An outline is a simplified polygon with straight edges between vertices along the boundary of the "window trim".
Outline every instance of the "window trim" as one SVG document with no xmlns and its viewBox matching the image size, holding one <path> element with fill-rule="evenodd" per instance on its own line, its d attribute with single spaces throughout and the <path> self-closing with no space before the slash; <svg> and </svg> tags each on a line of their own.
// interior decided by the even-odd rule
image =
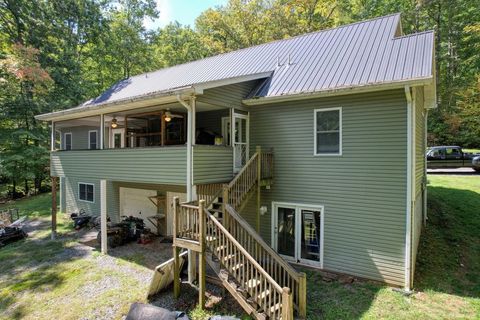
<svg viewBox="0 0 480 320">
<path fill-rule="evenodd" d="M 78 182 L 78 197 L 79 201 L 81 201 L 91 203 L 95 203 L 95 184 L 93 183 Z M 92 201 L 90 201 L 86 199 L 81 199 L 80 194 L 80 185 L 82 184 L 87 185 L 91 185 L 93 188 L 93 196 Z"/>
<path fill-rule="evenodd" d="M 97 150 L 99 145 L 98 142 L 99 137 L 98 136 L 98 130 L 89 130 L 88 133 L 88 150 Z M 95 149 L 92 149 L 91 146 L 91 138 L 90 136 L 91 132 L 95 132 L 96 136 L 96 144 Z"/>
<path fill-rule="evenodd" d="M 341 107 L 334 107 L 330 108 L 322 108 L 314 109 L 314 124 L 313 128 L 314 134 L 314 148 L 313 155 L 316 156 L 342 156 L 343 154 L 343 143 L 342 145 L 343 137 L 343 108 Z M 339 113 L 339 152 L 337 153 L 317 153 L 317 113 L 320 112 L 325 112 L 328 111 L 338 111 Z"/>
<path fill-rule="evenodd" d="M 63 134 L 62 149 L 66 151 L 73 150 L 73 136 L 72 132 L 66 132 L 64 133 Z M 67 150 L 66 145 L 66 136 L 69 135 L 70 135 L 70 149 Z"/>
</svg>

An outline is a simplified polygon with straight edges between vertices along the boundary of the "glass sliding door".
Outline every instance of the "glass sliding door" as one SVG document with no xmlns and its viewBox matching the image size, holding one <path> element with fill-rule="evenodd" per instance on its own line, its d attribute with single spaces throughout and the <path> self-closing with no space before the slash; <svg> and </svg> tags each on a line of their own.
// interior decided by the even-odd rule
<svg viewBox="0 0 480 320">
<path fill-rule="evenodd" d="M 295 208 L 278 207 L 277 212 L 277 250 L 279 254 L 289 257 L 294 258 L 295 256 L 295 248 L 296 244 L 295 235 L 296 225 L 295 212 Z"/>
<path fill-rule="evenodd" d="M 274 203 L 273 210 L 273 232 L 272 236 L 274 249 L 287 259 L 295 262 L 319 267 L 323 267 L 323 207 L 317 207 L 293 204 L 278 203 Z"/>
</svg>

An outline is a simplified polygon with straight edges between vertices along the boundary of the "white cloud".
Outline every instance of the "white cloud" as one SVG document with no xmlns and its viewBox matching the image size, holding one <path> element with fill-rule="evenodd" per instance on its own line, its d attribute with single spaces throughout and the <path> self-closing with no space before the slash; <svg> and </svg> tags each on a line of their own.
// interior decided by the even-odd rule
<svg viewBox="0 0 480 320">
<path fill-rule="evenodd" d="M 159 14 L 159 18 L 153 20 L 149 18 L 145 18 L 144 24 L 145 28 L 150 29 L 155 29 L 159 27 L 163 27 L 165 26 L 172 21 L 172 10 L 171 1 L 173 0 L 156 0 L 157 4 L 157 9 L 160 13 Z"/>
</svg>

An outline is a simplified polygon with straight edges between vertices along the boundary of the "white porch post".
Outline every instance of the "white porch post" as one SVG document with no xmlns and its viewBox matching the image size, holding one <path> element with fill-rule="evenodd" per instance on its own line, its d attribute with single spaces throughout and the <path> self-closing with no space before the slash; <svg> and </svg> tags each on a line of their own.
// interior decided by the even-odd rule
<svg viewBox="0 0 480 320">
<path fill-rule="evenodd" d="M 51 151 L 55 151 L 56 147 L 55 130 L 55 123 L 53 120 L 51 123 Z"/>
<path fill-rule="evenodd" d="M 100 149 L 104 149 L 104 143 L 105 131 L 104 114 L 101 114 L 100 117 Z"/>
<path fill-rule="evenodd" d="M 107 254 L 107 205 L 106 201 L 107 197 L 106 192 L 106 180 L 101 180 L 100 183 L 100 195 L 101 227 L 101 251 L 103 254 Z"/>
<path fill-rule="evenodd" d="M 195 96 L 190 97 L 190 104 L 186 103 L 181 97 L 180 95 L 177 95 L 177 99 L 179 103 L 183 105 L 188 111 L 187 122 L 187 159 L 186 178 L 187 200 L 188 202 L 192 201 L 196 199 L 196 194 L 195 189 L 193 185 L 193 146 L 195 143 L 196 130 L 195 129 Z M 193 283 L 196 277 L 196 257 L 195 252 L 189 249 L 188 252 L 188 282 Z"/>
</svg>

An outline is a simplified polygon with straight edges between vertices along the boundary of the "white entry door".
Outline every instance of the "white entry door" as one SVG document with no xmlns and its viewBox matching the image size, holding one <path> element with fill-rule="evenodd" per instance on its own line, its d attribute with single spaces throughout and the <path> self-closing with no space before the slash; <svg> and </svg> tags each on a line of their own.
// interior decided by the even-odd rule
<svg viewBox="0 0 480 320">
<path fill-rule="evenodd" d="M 222 134 L 227 143 L 233 147 L 233 166 L 234 172 L 239 172 L 249 159 L 249 116 L 245 114 L 234 113 L 233 112 L 234 124 L 232 129 L 230 123 L 230 118 L 226 117 L 222 118 Z M 233 141 L 231 140 L 233 135 Z"/>
<path fill-rule="evenodd" d="M 314 206 L 285 203 L 273 203 L 272 223 L 273 227 L 272 236 L 274 249 L 286 259 L 297 263 L 301 263 L 318 267 L 323 268 L 323 206 Z"/>
<path fill-rule="evenodd" d="M 110 147 L 113 148 L 124 148 L 125 146 L 125 138 L 124 134 L 125 130 L 122 128 L 119 128 L 115 129 L 111 129 L 112 132 L 111 135 Z"/>
</svg>

